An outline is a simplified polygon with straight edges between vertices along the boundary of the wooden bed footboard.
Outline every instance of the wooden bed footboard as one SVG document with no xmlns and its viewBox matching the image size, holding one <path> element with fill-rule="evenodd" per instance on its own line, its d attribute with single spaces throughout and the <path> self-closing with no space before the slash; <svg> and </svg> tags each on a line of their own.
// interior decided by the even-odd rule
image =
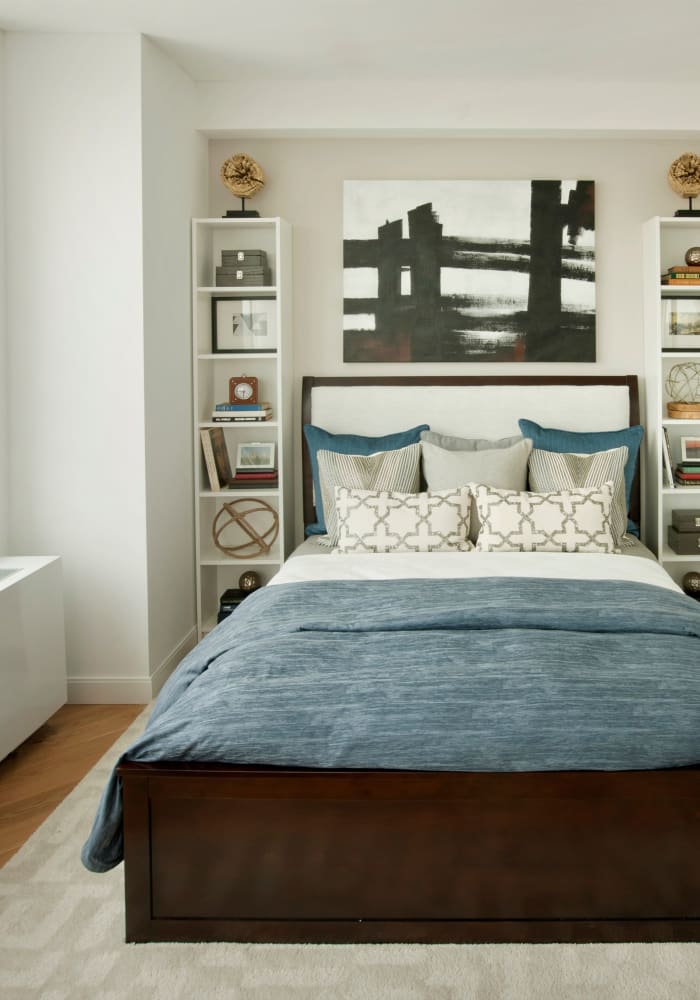
<svg viewBox="0 0 700 1000">
<path fill-rule="evenodd" d="M 119 767 L 124 797 L 126 936 L 128 941 L 382 942 L 539 942 L 700 940 L 700 769 L 639 772 L 452 773 L 377 771 L 321 771 L 197 764 L 143 764 L 128 762 Z"/>
</svg>

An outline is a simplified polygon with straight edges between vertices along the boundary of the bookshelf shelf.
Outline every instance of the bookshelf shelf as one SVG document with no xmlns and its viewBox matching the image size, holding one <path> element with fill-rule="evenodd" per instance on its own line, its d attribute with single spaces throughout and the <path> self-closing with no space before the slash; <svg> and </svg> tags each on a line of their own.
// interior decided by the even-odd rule
<svg viewBox="0 0 700 1000">
<path fill-rule="evenodd" d="M 215 626 L 220 596 L 227 588 L 237 588 L 241 573 L 254 569 L 264 585 L 276 573 L 291 548 L 293 535 L 292 449 L 291 276 L 291 226 L 281 218 L 247 219 L 201 218 L 192 220 L 192 317 L 195 513 L 197 601 L 197 625 L 200 639 Z M 278 521 L 278 534 L 269 552 L 245 559 L 232 558 L 217 548 L 213 539 L 213 523 L 226 502 L 259 499 L 273 508 Z M 263 298 L 275 303 L 266 307 L 264 323 L 274 323 L 273 350 L 212 352 L 212 302 L 215 297 L 236 299 Z M 277 485 L 251 489 L 211 489 L 220 476 L 212 480 L 203 454 L 201 432 L 207 436 L 218 431 L 210 440 L 218 442 L 220 468 L 216 472 L 225 472 L 225 458 L 234 472 L 238 445 L 253 442 L 274 443 L 278 476 Z M 245 376 L 258 379 L 259 399 L 271 404 L 273 419 L 265 421 L 215 421 L 210 418 L 216 404 L 229 401 L 229 378 Z M 273 284 L 224 286 L 214 284 L 216 268 L 224 262 L 224 251 L 263 251 Z M 246 515 L 261 536 L 269 525 L 270 511 L 258 510 Z M 235 523 L 227 527 L 221 539 L 226 545 L 243 544 L 246 540 Z"/>
</svg>

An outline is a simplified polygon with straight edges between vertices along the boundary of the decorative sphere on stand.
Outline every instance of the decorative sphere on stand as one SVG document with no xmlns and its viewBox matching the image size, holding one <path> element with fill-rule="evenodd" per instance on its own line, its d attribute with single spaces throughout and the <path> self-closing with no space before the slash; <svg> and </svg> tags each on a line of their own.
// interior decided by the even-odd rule
<svg viewBox="0 0 700 1000">
<path fill-rule="evenodd" d="M 682 587 L 685 593 L 690 596 L 695 598 L 696 600 L 700 600 L 700 573 L 696 571 L 690 571 L 683 576 L 682 581 Z"/>
<path fill-rule="evenodd" d="M 700 247 L 695 246 L 688 249 L 685 254 L 685 263 L 689 266 L 696 266 L 700 265 Z"/>
</svg>

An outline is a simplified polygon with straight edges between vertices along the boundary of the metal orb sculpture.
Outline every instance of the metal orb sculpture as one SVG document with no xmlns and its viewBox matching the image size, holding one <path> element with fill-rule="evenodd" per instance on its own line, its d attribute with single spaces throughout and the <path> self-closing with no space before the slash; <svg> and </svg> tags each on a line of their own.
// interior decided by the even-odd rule
<svg viewBox="0 0 700 1000">
<path fill-rule="evenodd" d="M 689 247 L 685 254 L 685 263 L 689 266 L 696 266 L 700 265 L 700 246 Z"/>
<path fill-rule="evenodd" d="M 224 185 L 231 193 L 240 198 L 242 203 L 241 210 L 227 212 L 227 217 L 257 217 L 260 213 L 245 209 L 245 200 L 254 196 L 264 187 L 265 180 L 261 167 L 253 158 L 243 153 L 232 155 L 223 163 L 220 170 L 220 177 Z"/>
<path fill-rule="evenodd" d="M 279 529 L 279 513 L 263 499 L 242 497 L 229 502 L 225 502 L 215 517 L 212 526 L 212 539 L 217 548 L 231 558 L 242 559 L 268 555 L 278 535 Z M 224 530 L 238 528 L 239 535 L 248 536 L 235 544 L 224 542 L 222 538 Z M 257 527 L 262 521 L 262 527 Z"/>
<path fill-rule="evenodd" d="M 248 592 L 261 588 L 261 581 L 259 575 L 255 572 L 251 570 L 248 570 L 241 574 L 238 583 L 239 589 Z"/>
<path fill-rule="evenodd" d="M 681 155 L 670 165 L 667 176 L 671 188 L 682 197 L 688 199 L 689 205 L 688 209 L 676 211 L 675 216 L 700 216 L 700 211 L 693 209 L 692 199 L 700 194 L 700 156 L 689 152 Z"/>
<path fill-rule="evenodd" d="M 700 362 L 684 362 L 674 365 L 669 372 L 665 384 L 666 392 L 671 399 L 678 403 L 695 404 L 700 403 Z"/>
<path fill-rule="evenodd" d="M 681 585 L 685 593 L 686 594 L 700 601 L 700 573 L 696 571 L 690 571 L 683 576 Z"/>
</svg>

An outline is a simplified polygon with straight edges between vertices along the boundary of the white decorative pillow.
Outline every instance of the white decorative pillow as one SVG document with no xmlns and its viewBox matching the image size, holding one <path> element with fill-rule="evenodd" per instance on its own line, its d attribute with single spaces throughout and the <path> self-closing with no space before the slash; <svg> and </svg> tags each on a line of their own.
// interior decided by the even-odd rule
<svg viewBox="0 0 700 1000">
<path fill-rule="evenodd" d="M 629 454 L 627 446 L 589 454 L 557 453 L 533 448 L 528 464 L 530 489 L 537 492 L 592 487 L 600 487 L 602 483 L 610 482 L 614 483 L 611 513 L 611 530 L 616 547 L 620 546 L 627 527 L 627 514 L 624 473 Z"/>
<path fill-rule="evenodd" d="M 518 438 L 511 446 L 474 450 L 454 450 L 437 446 L 422 436 L 421 447 L 424 476 L 429 490 L 434 491 L 460 487 L 475 482 L 502 489 L 523 490 L 527 489 L 527 472 L 528 460 L 533 444 L 529 439 Z M 476 506 L 473 502 L 471 518 L 470 539 L 475 542 L 479 531 L 479 517 Z"/>
<path fill-rule="evenodd" d="M 480 551 L 596 552 L 601 553 L 619 552 L 611 532 L 611 509 L 614 483 L 608 482 L 602 486 L 545 493 L 490 489 L 486 486 L 478 484 L 471 485 L 481 520 L 481 528 L 476 547 Z"/>
<path fill-rule="evenodd" d="M 471 502 L 471 495 L 468 487 L 434 493 L 410 493 L 383 491 L 367 491 L 337 487 L 335 492 L 338 529 L 338 549 L 343 552 L 408 552 L 467 551 L 474 547 L 468 539 Z"/>
<path fill-rule="evenodd" d="M 420 444 L 416 443 L 399 449 L 367 455 L 350 455 L 319 449 L 317 456 L 324 517 L 327 534 L 326 544 L 337 545 L 337 519 L 335 497 L 335 487 L 346 487 L 350 489 L 381 490 L 414 493 L 419 490 L 420 468 Z"/>
</svg>

